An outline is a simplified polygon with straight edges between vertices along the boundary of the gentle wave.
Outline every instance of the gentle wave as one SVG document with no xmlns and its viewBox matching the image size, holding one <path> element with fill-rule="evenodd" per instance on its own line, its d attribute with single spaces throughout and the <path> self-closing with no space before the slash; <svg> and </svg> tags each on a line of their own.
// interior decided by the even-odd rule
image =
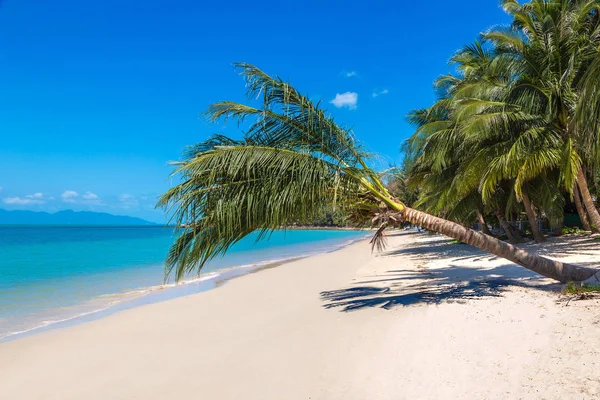
<svg viewBox="0 0 600 400">
<path fill-rule="evenodd" d="M 42 321 L 40 324 L 27 329 L 7 333 L 0 336 L 0 340 L 2 340 L 14 336 L 23 334 L 28 333 L 32 331 L 47 327 L 51 325 L 72 320 L 97 313 L 106 310 L 112 306 L 107 306 L 107 307 L 86 312 L 82 313 L 69 317 L 61 319 Z"/>
<path fill-rule="evenodd" d="M 32 333 L 37 330 L 49 328 L 53 325 L 65 323 L 113 309 L 117 306 L 132 300 L 138 299 L 161 290 L 167 290 L 192 284 L 210 281 L 216 281 L 220 278 L 227 280 L 237 277 L 242 276 L 273 264 L 283 264 L 304 258 L 335 251 L 365 239 L 365 236 L 360 238 L 352 239 L 327 248 L 323 248 L 312 252 L 305 253 L 301 256 L 293 256 L 266 260 L 249 264 L 220 268 L 216 271 L 209 272 L 175 282 L 134 289 L 123 293 L 113 293 L 100 295 L 80 306 L 81 308 L 85 308 L 94 304 L 97 308 L 77 313 L 73 315 L 52 319 L 44 320 L 30 327 L 4 333 L 0 333 L 0 341 L 18 336 Z M 101 305 L 95 303 L 102 301 Z"/>
<path fill-rule="evenodd" d="M 101 307 L 87 311 L 78 313 L 74 315 L 62 318 L 41 321 L 39 324 L 26 329 L 0 334 L 0 340 L 10 337 L 23 334 L 47 327 L 54 324 L 62 323 L 98 313 L 109 309 L 125 302 L 138 298 L 156 291 L 193 283 L 203 282 L 220 277 L 221 273 L 212 272 L 195 278 L 182 281 L 178 283 L 158 285 L 137 289 L 122 293 L 104 294 L 93 299 L 88 303 L 94 303 L 99 300 L 113 299 Z M 84 307 L 89 304 L 83 304 Z"/>
</svg>

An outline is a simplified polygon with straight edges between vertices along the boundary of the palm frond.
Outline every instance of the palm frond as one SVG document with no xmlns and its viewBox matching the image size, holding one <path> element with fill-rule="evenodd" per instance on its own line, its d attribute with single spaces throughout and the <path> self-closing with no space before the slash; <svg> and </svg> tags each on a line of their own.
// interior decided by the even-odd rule
<svg viewBox="0 0 600 400">
<path fill-rule="evenodd" d="M 211 121 L 233 119 L 247 128 L 242 140 L 234 140 L 221 135 L 214 135 L 207 140 L 188 148 L 174 173 L 181 181 L 161 197 L 157 205 L 164 208 L 171 217 L 171 222 L 182 228 L 181 233 L 170 250 L 166 265 L 167 276 L 173 272 L 177 280 L 194 271 L 200 271 L 207 262 L 224 253 L 240 240 L 255 231 L 259 240 L 277 229 L 283 229 L 299 221 L 305 221 L 314 217 L 326 207 L 341 206 L 358 225 L 365 224 L 381 205 L 401 210 L 404 206 L 392 198 L 382 182 L 382 176 L 373 171 L 367 164 L 368 154 L 354 137 L 351 131 L 340 126 L 316 104 L 297 92 L 292 86 L 278 78 L 273 78 L 250 64 L 237 64 L 246 79 L 248 97 L 262 96 L 262 108 L 231 102 L 222 102 L 212 105 L 206 113 Z"/>
<path fill-rule="evenodd" d="M 259 238 L 275 230 L 316 215 L 324 206 L 335 203 L 335 198 L 348 198 L 357 193 L 357 180 L 361 179 L 360 171 L 350 168 L 343 169 L 338 166 L 308 154 L 285 149 L 251 146 L 233 146 L 229 147 L 218 147 L 200 154 L 177 169 L 175 173 L 184 179 L 181 183 L 171 189 L 160 198 L 159 205 L 173 213 L 172 221 L 178 226 L 183 226 L 183 233 L 172 249 L 167 261 L 167 273 L 175 269 L 177 280 L 195 269 L 200 269 L 211 259 L 226 252 L 232 245 L 253 231 L 260 231 Z"/>
</svg>

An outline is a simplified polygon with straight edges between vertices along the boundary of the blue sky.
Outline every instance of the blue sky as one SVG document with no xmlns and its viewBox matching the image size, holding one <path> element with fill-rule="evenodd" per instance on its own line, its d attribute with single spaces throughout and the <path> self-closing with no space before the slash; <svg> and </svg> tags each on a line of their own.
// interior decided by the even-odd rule
<svg viewBox="0 0 600 400">
<path fill-rule="evenodd" d="M 368 148 L 382 156 L 381 165 L 400 163 L 399 145 L 413 132 L 404 117 L 409 110 L 429 105 L 435 97 L 430 85 L 436 77 L 448 71 L 447 61 L 452 53 L 492 25 L 509 22 L 495 0 L 451 2 L 385 1 L 263 1 L 255 2 L 239 1 L 205 2 L 181 0 L 54 0 L 0 0 L 0 208 L 54 211 L 63 209 L 90 210 L 136 216 L 159 222 L 165 220 L 161 211 L 153 210 L 156 197 L 170 186 L 168 161 L 177 159 L 183 148 L 219 131 L 238 136 L 234 125 L 209 124 L 198 115 L 212 102 L 223 100 L 244 101 L 244 83 L 230 64 L 238 60 L 251 63 L 271 74 L 277 74 L 314 99 L 320 99 L 337 120 L 351 127 Z"/>
</svg>

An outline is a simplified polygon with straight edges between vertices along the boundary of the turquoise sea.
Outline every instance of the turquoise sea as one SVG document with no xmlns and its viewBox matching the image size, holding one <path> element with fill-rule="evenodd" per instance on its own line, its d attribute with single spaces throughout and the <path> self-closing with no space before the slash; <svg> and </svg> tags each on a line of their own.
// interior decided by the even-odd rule
<svg viewBox="0 0 600 400">
<path fill-rule="evenodd" d="M 160 227 L 9 227 L 0 227 L 0 340 L 89 319 L 136 305 L 209 289 L 224 279 L 246 273 L 270 263 L 330 251 L 366 236 L 366 232 L 342 230 L 292 230 L 274 232 L 270 238 L 256 242 L 256 236 L 247 237 L 233 247 L 227 255 L 212 262 L 198 275 L 190 276 L 178 285 L 171 283 L 164 284 L 164 259 L 177 231 L 173 229 Z"/>
</svg>

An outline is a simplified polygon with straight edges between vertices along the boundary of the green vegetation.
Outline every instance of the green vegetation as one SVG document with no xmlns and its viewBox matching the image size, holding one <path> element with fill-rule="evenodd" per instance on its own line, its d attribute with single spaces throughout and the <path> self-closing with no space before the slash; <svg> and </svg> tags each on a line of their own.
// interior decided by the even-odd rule
<svg viewBox="0 0 600 400">
<path fill-rule="evenodd" d="M 570 282 L 562 289 L 562 294 L 567 295 L 573 295 L 586 297 L 588 296 L 597 294 L 600 295 L 600 285 L 581 285 L 580 283 Z"/>
<path fill-rule="evenodd" d="M 317 213 L 314 217 L 305 220 L 301 220 L 296 223 L 297 226 L 328 227 L 349 227 L 353 225 L 348 220 L 348 216 L 338 207 L 326 207 L 326 208 Z"/>
<path fill-rule="evenodd" d="M 480 39 L 458 51 L 450 60 L 457 73 L 440 77 L 434 84 L 440 98 L 432 107 L 412 111 L 409 118 L 418 130 L 406 144 L 406 151 L 412 167 L 407 174 L 408 184 L 419 188 L 419 197 L 415 205 L 431 213 L 465 223 L 498 221 L 511 241 L 520 241 L 503 220 L 527 219 L 527 228 L 538 243 L 545 239 L 536 222 L 541 219 L 546 221 L 555 235 L 562 234 L 566 208 L 576 208 L 584 229 L 591 230 L 593 226 L 599 226 L 600 216 L 591 196 L 589 178 L 597 176 L 599 159 L 600 69 L 599 1 L 535 0 L 522 5 L 512 0 L 504 0 L 503 7 L 514 19 L 510 27 L 496 27 L 482 34 Z"/>
<path fill-rule="evenodd" d="M 171 248 L 167 260 L 167 273 L 174 269 L 178 278 L 203 266 L 249 233 L 258 231 L 261 237 L 297 222 L 315 220 L 324 209 L 337 207 L 352 225 L 377 227 L 372 246 L 383 248 L 385 229 L 407 222 L 450 237 L 506 259 L 561 282 L 583 281 L 591 277 L 597 270 L 553 261 L 517 248 L 493 236 L 466 228 L 468 223 L 496 219 L 510 241 L 519 241 L 522 233 L 508 222 L 513 215 L 525 216 L 537 242 L 545 239 L 536 222 L 540 216 L 548 220 L 555 232 L 562 233 L 565 207 L 573 202 L 583 220 L 600 227 L 600 218 L 590 191 L 596 186 L 587 181 L 596 175 L 600 153 L 600 18 L 598 1 L 535 0 L 522 6 L 514 1 L 503 1 L 503 6 L 513 19 L 512 26 L 488 30 L 478 41 L 463 48 L 451 58 L 456 71 L 436 81 L 439 100 L 429 108 L 413 111 L 408 118 L 416 127 L 416 134 L 405 144 L 406 159 L 402 168 L 390 176 L 370 169 L 370 155 L 356 139 L 351 130 L 337 123 L 331 116 L 288 83 L 249 64 L 236 64 L 245 78 L 248 99 L 260 99 L 258 107 L 227 101 L 212 105 L 206 113 L 212 121 L 232 119 L 245 128 L 243 139 L 235 140 L 218 134 L 190 148 L 174 173 L 181 181 L 161 197 L 159 204 L 170 211 L 176 224 L 187 226 Z"/>
<path fill-rule="evenodd" d="M 590 233 L 587 231 L 581 230 L 580 228 L 576 227 L 563 227 L 562 230 L 562 234 L 564 235 L 581 234 Z"/>
</svg>

